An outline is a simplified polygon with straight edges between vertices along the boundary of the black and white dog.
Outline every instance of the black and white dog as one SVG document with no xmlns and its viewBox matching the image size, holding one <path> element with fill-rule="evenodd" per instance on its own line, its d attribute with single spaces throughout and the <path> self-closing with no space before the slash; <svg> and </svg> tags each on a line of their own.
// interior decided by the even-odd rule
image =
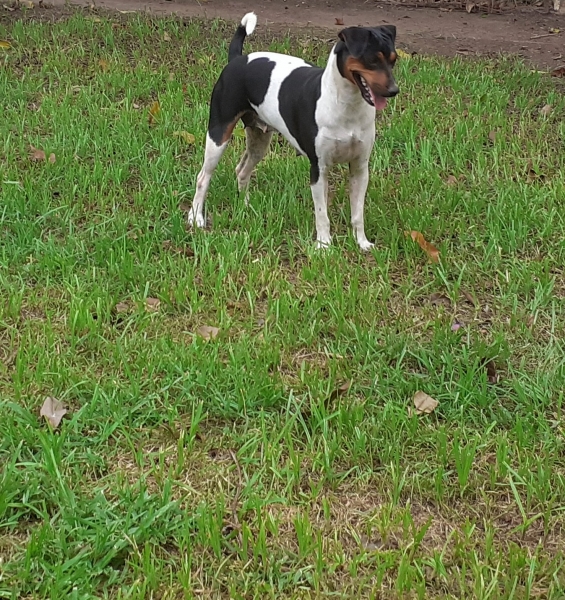
<svg viewBox="0 0 565 600">
<path fill-rule="evenodd" d="M 347 27 L 338 34 L 339 40 L 333 48 L 325 69 L 312 65 L 299 58 L 271 52 L 242 53 L 244 39 L 253 32 L 257 21 L 255 13 L 248 13 L 243 18 L 230 44 L 228 63 L 221 73 L 212 93 L 203 167 L 198 175 L 195 195 L 189 215 L 189 224 L 205 227 L 203 208 L 212 175 L 227 145 L 236 124 L 241 119 L 245 125 L 246 150 L 236 169 L 239 189 L 246 192 L 254 168 L 266 153 L 274 130 L 280 132 L 301 155 L 307 156 L 310 162 L 310 182 L 314 203 L 318 248 L 331 244 L 330 225 L 327 212 L 328 168 L 339 163 L 350 163 L 350 185 L 351 221 L 356 239 L 361 249 L 367 250 L 374 246 L 367 240 L 364 229 L 364 203 L 369 177 L 368 164 L 375 138 L 375 109 L 384 110 L 388 98 L 396 95 L 399 90 L 391 72 L 396 60 L 395 46 L 396 26 L 386 25 L 372 28 Z"/>
</svg>

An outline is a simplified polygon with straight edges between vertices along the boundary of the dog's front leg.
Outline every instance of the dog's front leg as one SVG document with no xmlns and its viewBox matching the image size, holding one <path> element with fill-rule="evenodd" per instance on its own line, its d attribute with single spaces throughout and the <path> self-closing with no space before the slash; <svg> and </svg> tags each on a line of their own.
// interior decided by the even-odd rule
<svg viewBox="0 0 565 600">
<path fill-rule="evenodd" d="M 368 160 L 360 160 L 350 162 L 350 192 L 351 222 L 355 238 L 361 250 L 368 251 L 375 245 L 368 241 L 364 229 L 364 203 L 369 180 Z"/>
<path fill-rule="evenodd" d="M 317 240 L 317 248 L 323 248 L 331 245 L 330 225 L 327 208 L 327 201 L 328 187 L 327 172 L 326 168 L 319 168 L 311 165 L 311 189 L 314 203 Z"/>
</svg>

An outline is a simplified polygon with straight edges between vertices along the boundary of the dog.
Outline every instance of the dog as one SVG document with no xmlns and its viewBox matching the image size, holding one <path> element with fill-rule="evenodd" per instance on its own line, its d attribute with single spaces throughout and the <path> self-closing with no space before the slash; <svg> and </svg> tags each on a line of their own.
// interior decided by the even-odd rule
<svg viewBox="0 0 565 600">
<path fill-rule="evenodd" d="M 236 169 L 239 192 L 245 192 L 247 202 L 249 182 L 255 167 L 267 152 L 273 131 L 279 131 L 300 155 L 306 156 L 310 162 L 310 185 L 314 202 L 317 248 L 331 245 L 330 223 L 328 216 L 328 169 L 337 163 L 349 163 L 350 189 L 351 222 L 355 238 L 361 250 L 368 251 L 373 245 L 366 237 L 364 226 L 364 202 L 369 179 L 369 159 L 375 139 L 375 114 L 386 107 L 387 99 L 396 96 L 399 91 L 392 72 L 397 57 L 395 49 L 396 28 L 393 24 L 371 27 L 348 27 L 339 32 L 337 42 L 333 47 L 324 69 L 296 57 L 272 52 L 257 52 L 243 55 L 243 42 L 255 30 L 257 16 L 251 12 L 243 17 L 229 46 L 228 61 L 212 91 L 203 165 L 197 177 L 195 194 L 188 218 L 190 226 L 205 227 L 203 209 L 211 178 L 227 146 L 237 122 L 241 119 L 245 125 L 246 149 Z"/>
</svg>

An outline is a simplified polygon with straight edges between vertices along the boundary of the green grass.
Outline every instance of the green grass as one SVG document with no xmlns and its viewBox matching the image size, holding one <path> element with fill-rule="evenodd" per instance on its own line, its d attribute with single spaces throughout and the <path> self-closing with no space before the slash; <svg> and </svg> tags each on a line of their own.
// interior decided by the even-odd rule
<svg viewBox="0 0 565 600">
<path fill-rule="evenodd" d="M 225 60 L 234 25 L 78 14 L 54 24 L 12 20 L 0 26 L 0 37 L 13 45 L 0 51 L 0 287 L 0 598 L 449 598 L 490 599 L 563 598 L 565 479 L 563 400 L 564 391 L 565 103 L 559 82 L 509 59 L 470 61 L 418 57 L 398 61 L 400 94 L 376 120 L 380 134 L 373 153 L 366 216 L 367 235 L 378 244 L 371 255 L 360 254 L 350 233 L 346 169 L 336 169 L 332 181 L 331 220 L 336 244 L 327 252 L 314 251 L 313 214 L 306 162 L 278 140 L 256 173 L 248 209 L 238 197 L 234 171 L 244 140 L 237 135 L 213 178 L 208 204 L 209 232 L 187 232 L 183 207 L 191 198 L 202 155 L 209 94 Z M 324 64 L 330 45 L 323 40 L 267 34 L 259 29 L 246 48 L 285 50 Z M 69 411 L 55 432 L 38 415 L 45 396 L 59 397 Z M 441 251 L 441 264 L 432 264 L 404 231 L 419 230 Z M 432 415 L 416 416 L 408 410 L 418 389 L 440 401 Z M 56 163 L 30 161 L 30 145 L 56 155 Z M 220 328 L 220 335 L 208 343 L 194 334 L 202 324 Z M 162 108 L 153 125 L 147 116 L 154 101 Z M 499 382 L 489 381 L 486 364 L 497 365 Z M 197 142 L 188 144 L 178 131 L 193 133 Z M 146 298 L 160 299 L 160 305 L 147 308 Z M 554 108 L 546 117 L 539 112 L 546 103 Z"/>
</svg>

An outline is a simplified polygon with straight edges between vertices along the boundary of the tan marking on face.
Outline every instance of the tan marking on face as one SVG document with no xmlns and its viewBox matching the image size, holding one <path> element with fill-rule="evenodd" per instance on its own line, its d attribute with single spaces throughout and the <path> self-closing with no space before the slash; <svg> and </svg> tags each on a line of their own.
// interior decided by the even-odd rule
<svg viewBox="0 0 565 600">
<path fill-rule="evenodd" d="M 356 84 L 355 80 L 352 73 L 355 72 L 359 73 L 365 80 L 371 89 L 375 91 L 382 90 L 382 91 L 386 90 L 389 84 L 389 76 L 385 71 L 379 70 L 370 70 L 360 61 L 352 57 L 348 57 L 345 63 L 345 67 L 344 69 L 347 79 Z"/>
<path fill-rule="evenodd" d="M 397 54 L 395 52 L 391 52 L 389 59 L 391 63 L 397 60 Z"/>
</svg>

